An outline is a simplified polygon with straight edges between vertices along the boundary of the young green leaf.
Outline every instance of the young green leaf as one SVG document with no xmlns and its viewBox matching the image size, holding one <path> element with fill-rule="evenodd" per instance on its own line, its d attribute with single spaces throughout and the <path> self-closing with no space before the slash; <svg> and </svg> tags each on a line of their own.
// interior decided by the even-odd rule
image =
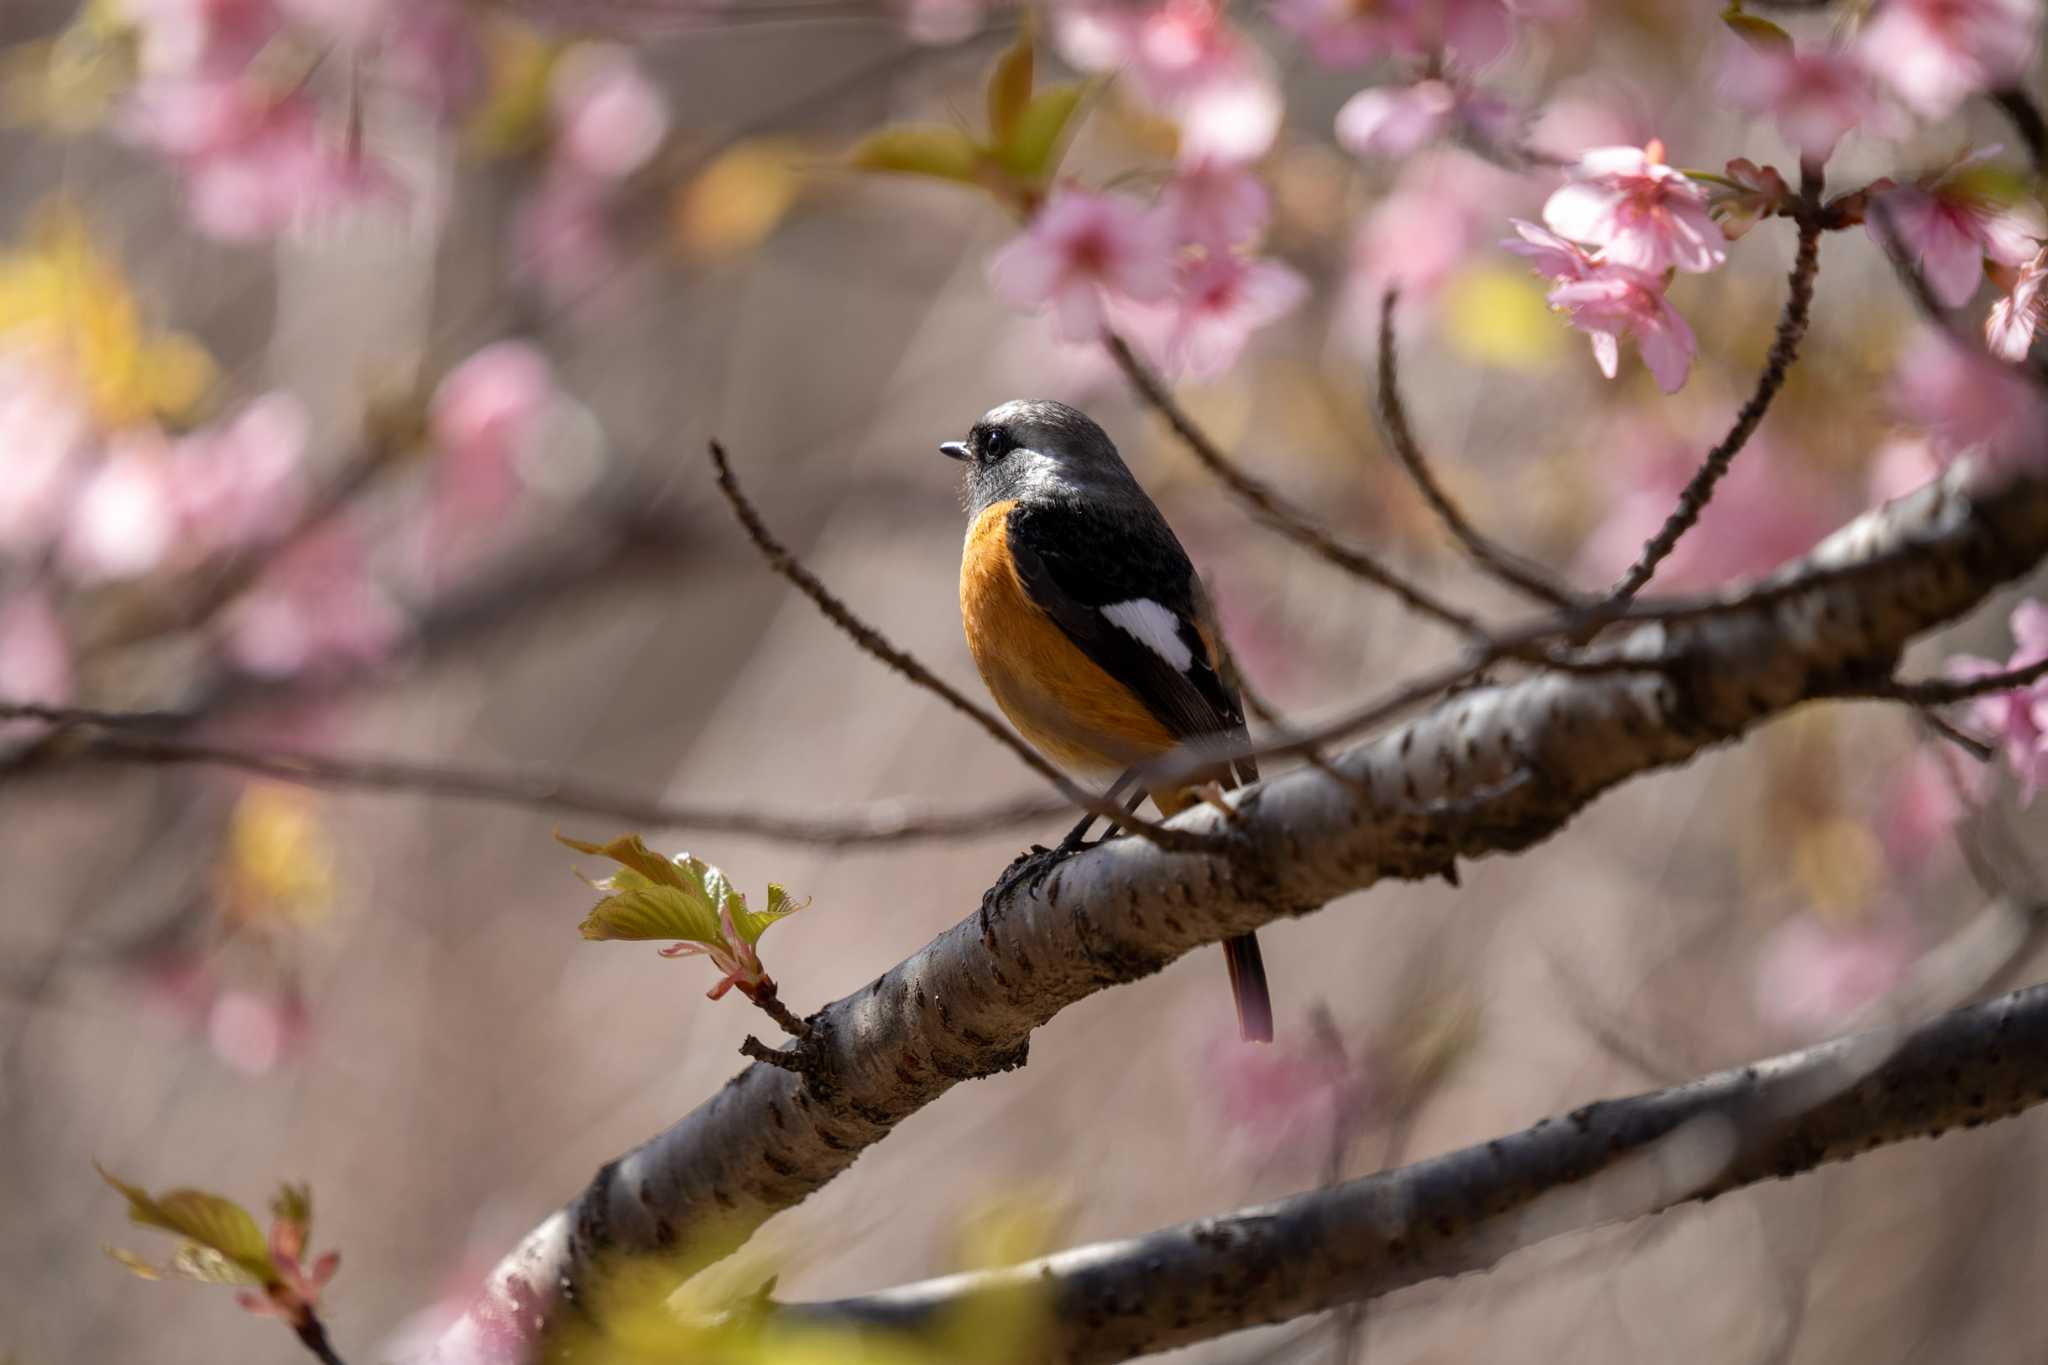
<svg viewBox="0 0 2048 1365">
<path fill-rule="evenodd" d="M 1030 100 L 1034 74 L 1033 36 L 1028 23 L 1021 27 L 1017 39 L 997 60 L 991 69 L 986 85 L 985 95 L 990 141 L 999 147 L 1009 140 Z"/>
<path fill-rule="evenodd" d="M 217 1283 L 270 1284 L 279 1278 L 265 1237 L 255 1219 L 237 1203 L 219 1195 L 195 1189 L 177 1189 L 155 1198 L 140 1187 L 128 1184 L 96 1165 L 103 1179 L 126 1198 L 131 1222 L 173 1233 L 186 1240 L 165 1269 L 180 1276 Z M 148 1264 L 132 1254 L 110 1250 L 117 1260 L 134 1271 Z"/>
<path fill-rule="evenodd" d="M 1008 136 L 1000 139 L 996 155 L 1004 169 L 1029 182 L 1040 183 L 1051 178 L 1059 163 L 1065 137 L 1088 87 L 1077 82 L 1048 86 L 1029 99 Z"/>
<path fill-rule="evenodd" d="M 936 125 L 900 125 L 875 131 L 855 146 L 849 154 L 850 163 L 862 170 L 918 175 L 969 184 L 978 183 L 982 164 L 982 150 L 962 130 Z"/>
</svg>

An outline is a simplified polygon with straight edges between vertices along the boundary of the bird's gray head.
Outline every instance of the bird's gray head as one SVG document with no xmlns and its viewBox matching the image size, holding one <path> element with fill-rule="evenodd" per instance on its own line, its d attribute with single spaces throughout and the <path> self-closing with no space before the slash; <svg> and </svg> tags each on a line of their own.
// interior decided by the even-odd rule
<svg viewBox="0 0 2048 1365">
<path fill-rule="evenodd" d="M 971 428 L 965 440 L 942 443 L 941 452 L 966 464 L 963 492 L 969 516 L 977 516 L 988 507 L 1008 500 L 1044 498 L 1107 501 L 1143 494 L 1106 432 L 1085 414 L 1068 405 L 1050 400 L 1014 400 L 991 409 Z"/>
</svg>

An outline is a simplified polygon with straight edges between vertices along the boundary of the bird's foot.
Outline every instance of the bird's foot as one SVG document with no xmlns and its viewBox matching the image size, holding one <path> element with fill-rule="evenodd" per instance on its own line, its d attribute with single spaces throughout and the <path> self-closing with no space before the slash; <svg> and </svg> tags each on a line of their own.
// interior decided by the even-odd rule
<svg viewBox="0 0 2048 1365">
<path fill-rule="evenodd" d="M 989 934 L 992 914 L 996 906 L 1014 892 L 1034 893 L 1048 876 L 1068 859 L 1099 844 L 1105 840 L 1068 839 L 1051 848 L 1035 844 L 1016 857 L 993 886 L 984 893 L 980 907 L 980 921 L 984 938 Z"/>
</svg>

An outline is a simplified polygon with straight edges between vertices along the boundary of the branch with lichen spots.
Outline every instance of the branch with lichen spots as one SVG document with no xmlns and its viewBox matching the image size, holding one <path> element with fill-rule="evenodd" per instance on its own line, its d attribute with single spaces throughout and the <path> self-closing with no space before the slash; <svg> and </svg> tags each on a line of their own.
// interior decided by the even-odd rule
<svg viewBox="0 0 2048 1365">
<path fill-rule="evenodd" d="M 478 1305 L 446 1338 L 447 1358 L 513 1319 L 529 1328 L 588 1298 L 607 1257 L 661 1254 L 678 1278 L 728 1253 L 769 1217 L 820 1190 L 902 1121 L 960 1082 L 1023 1064 L 1030 1032 L 1085 995 L 1153 973 L 1187 952 L 1309 910 L 1383 879 L 1441 876 L 1459 859 L 1521 851 L 1547 839 L 1606 790 L 1630 778 L 1678 764 L 1810 701 L 1872 695 L 1913 637 L 1956 619 L 2048 556 L 2048 483 L 2026 482 L 1992 492 L 1968 491 L 1969 465 L 1958 465 L 1941 481 L 1851 522 L 1793 566 L 1699 614 L 1633 627 L 1603 647 L 1651 667 L 1610 672 L 1548 673 L 1456 691 L 1410 721 L 1328 759 L 1342 780 L 1308 766 L 1229 794 L 1239 817 L 1228 825 L 1206 805 L 1177 816 L 1174 828 L 1229 837 L 1222 853 L 1172 853 L 1136 839 L 1113 840 L 1063 864 L 1040 884 L 1014 886 L 865 988 L 814 1015 L 813 1067 L 803 1076 L 756 1063 L 661 1135 L 602 1169 L 587 1188 L 504 1261 Z"/>
</svg>

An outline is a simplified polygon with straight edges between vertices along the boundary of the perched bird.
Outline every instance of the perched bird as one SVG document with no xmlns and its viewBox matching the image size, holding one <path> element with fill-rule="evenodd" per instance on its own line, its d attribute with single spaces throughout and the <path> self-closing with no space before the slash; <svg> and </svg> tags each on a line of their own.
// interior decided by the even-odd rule
<svg viewBox="0 0 2048 1365">
<path fill-rule="evenodd" d="M 963 440 L 941 444 L 942 453 L 965 464 L 964 497 L 969 518 L 959 588 L 967 645 L 991 694 L 1018 731 L 1050 761 L 1084 782 L 1114 780 L 1112 799 L 1134 778 L 1133 768 L 1200 736 L 1245 739 L 1246 728 L 1239 697 L 1226 675 L 1222 645 L 1207 595 L 1179 541 L 1100 427 L 1082 412 L 1058 402 L 1024 399 L 990 409 Z M 1243 1038 L 1271 1041 L 1272 1008 L 1258 943 L 1249 933 L 1224 943 Z M 1177 787 L 1149 791 L 1161 814 L 1171 815 L 1198 800 L 1195 788 Z M 1245 757 L 1204 776 L 1228 785 L 1257 780 L 1256 766 Z M 1083 820 L 1055 853 L 1078 849 L 1091 820 Z"/>
</svg>

